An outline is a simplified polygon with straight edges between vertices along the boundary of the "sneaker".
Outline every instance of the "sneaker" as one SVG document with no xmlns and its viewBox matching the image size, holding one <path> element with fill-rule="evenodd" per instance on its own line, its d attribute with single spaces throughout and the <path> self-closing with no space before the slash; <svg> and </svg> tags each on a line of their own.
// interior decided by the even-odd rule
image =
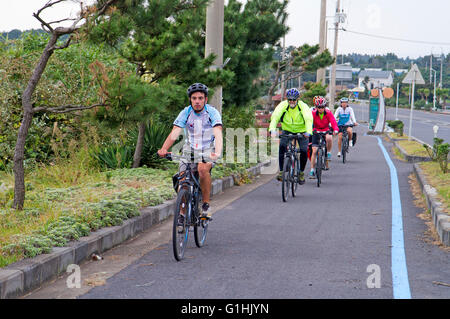
<svg viewBox="0 0 450 319">
<path fill-rule="evenodd" d="M 205 203 L 207 202 L 203 203 L 202 208 L 202 212 L 201 216 L 202 218 L 206 218 L 210 220 L 211 218 L 211 212 L 209 210 L 210 206 L 209 203 Z"/>
<path fill-rule="evenodd" d="M 279 172 L 278 176 L 275 178 L 279 181 L 282 181 L 283 172 Z"/>
<path fill-rule="evenodd" d="M 299 174 L 298 179 L 298 183 L 301 185 L 303 185 L 305 182 L 304 172 L 300 171 Z"/>
<path fill-rule="evenodd" d="M 311 179 L 315 179 L 316 178 L 314 170 L 311 170 L 309 174 L 309 178 Z"/>
<path fill-rule="evenodd" d="M 353 147 L 353 142 L 351 139 L 349 142 L 349 146 L 352 147 Z"/>
<path fill-rule="evenodd" d="M 337 155 L 337 157 L 341 157 L 341 152 L 338 152 Z"/>
<path fill-rule="evenodd" d="M 331 161 L 331 156 L 332 158 L 331 152 L 328 152 L 327 155 L 327 160 L 330 161 Z"/>
</svg>

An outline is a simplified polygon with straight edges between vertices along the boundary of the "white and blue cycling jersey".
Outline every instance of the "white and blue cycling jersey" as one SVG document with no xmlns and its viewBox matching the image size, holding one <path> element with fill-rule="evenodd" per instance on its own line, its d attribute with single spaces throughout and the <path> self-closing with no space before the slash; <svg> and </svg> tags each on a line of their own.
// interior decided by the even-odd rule
<svg viewBox="0 0 450 319">
<path fill-rule="evenodd" d="M 337 126 L 348 125 L 352 125 L 356 123 L 356 121 L 353 109 L 349 106 L 348 105 L 345 109 L 339 106 L 334 115 L 336 119 L 339 119 L 337 124 L 339 125 Z"/>
<path fill-rule="evenodd" d="M 214 147 L 214 143 L 213 126 L 222 125 L 222 121 L 220 113 L 213 106 L 206 104 L 202 112 L 198 113 L 194 112 L 193 106 L 189 106 L 183 109 L 175 120 L 173 124 L 174 125 L 184 129 L 187 136 L 187 142 L 189 143 L 190 147 L 196 150 L 205 150 Z"/>
</svg>

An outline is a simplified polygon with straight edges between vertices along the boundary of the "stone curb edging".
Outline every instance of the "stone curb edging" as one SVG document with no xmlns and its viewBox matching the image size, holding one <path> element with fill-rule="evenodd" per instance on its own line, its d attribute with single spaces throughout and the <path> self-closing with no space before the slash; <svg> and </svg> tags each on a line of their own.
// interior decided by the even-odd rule
<svg viewBox="0 0 450 319">
<path fill-rule="evenodd" d="M 82 237 L 77 241 L 70 241 L 66 247 L 54 247 L 51 253 L 47 254 L 42 254 L 32 258 L 28 258 L 9 265 L 0 270 L 0 299 L 14 298 L 19 297 L 39 287 L 44 283 L 55 279 L 61 274 L 66 272 L 67 267 L 71 264 L 78 264 L 90 258 L 94 252 L 99 254 L 114 247 L 163 221 L 173 214 L 173 210 L 176 200 L 175 198 L 157 206 L 142 208 L 140 216 L 125 220 L 122 225 L 103 228 L 93 232 L 88 236 Z M 233 175 L 212 181 L 211 197 L 218 194 L 235 185 L 235 181 Z M 252 176 L 260 174 L 263 166 L 269 166 L 271 162 L 267 161 L 247 169 L 247 172 Z"/>
<path fill-rule="evenodd" d="M 390 134 L 385 134 L 385 135 L 394 145 L 399 151 L 404 160 L 405 160 L 410 163 L 414 163 L 426 161 L 431 161 L 431 158 L 429 157 L 419 156 L 406 154 L 408 153 L 399 145 L 398 141 L 403 140 L 405 139 L 398 139 L 392 138 L 388 135 Z"/>
<path fill-rule="evenodd" d="M 423 193 L 425 196 L 427 205 L 431 212 L 433 223 L 435 227 L 441 241 L 445 246 L 450 246 L 450 216 L 443 212 L 441 208 L 442 204 L 436 197 L 437 190 L 428 184 L 426 178 L 418 164 L 413 164 L 413 170 L 418 180 Z"/>
</svg>

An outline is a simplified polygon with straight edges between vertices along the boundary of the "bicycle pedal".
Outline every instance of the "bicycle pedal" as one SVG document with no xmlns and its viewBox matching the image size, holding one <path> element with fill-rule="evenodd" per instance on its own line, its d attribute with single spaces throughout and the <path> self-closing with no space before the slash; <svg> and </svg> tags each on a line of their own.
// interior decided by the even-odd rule
<svg viewBox="0 0 450 319">
<path fill-rule="evenodd" d="M 200 220 L 205 221 L 205 220 L 208 221 L 212 221 L 213 220 L 212 217 L 208 216 L 202 216 L 201 215 Z"/>
</svg>

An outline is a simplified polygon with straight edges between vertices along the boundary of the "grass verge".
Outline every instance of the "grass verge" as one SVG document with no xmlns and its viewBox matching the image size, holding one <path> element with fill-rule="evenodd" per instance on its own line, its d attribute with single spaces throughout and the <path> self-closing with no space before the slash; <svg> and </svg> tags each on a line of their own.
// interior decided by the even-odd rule
<svg viewBox="0 0 450 319">
<path fill-rule="evenodd" d="M 418 142 L 412 140 L 410 141 L 406 139 L 404 140 L 400 140 L 396 142 L 401 146 L 401 147 L 408 155 L 417 156 L 428 157 L 428 154 L 422 144 Z"/>
<path fill-rule="evenodd" d="M 421 162 L 419 164 L 426 178 L 428 183 L 437 190 L 438 195 L 438 199 L 442 202 L 443 206 L 443 210 L 446 214 L 450 215 L 450 173 L 444 174 L 441 170 L 439 164 L 436 162 Z"/>
<path fill-rule="evenodd" d="M 87 169 L 81 165 L 71 163 L 42 167 L 26 175 L 26 197 L 23 211 L 11 209 L 14 196 L 14 179 L 12 174 L 0 173 L 0 268 L 22 259 L 50 252 L 52 247 L 65 246 L 68 241 L 77 239 L 103 227 L 121 225 L 125 219 L 138 216 L 142 207 L 155 206 L 175 197 L 172 182 L 172 176 L 178 170 L 178 164 L 169 162 L 161 169 L 156 169 L 143 167 L 134 169 L 120 169 L 103 172 Z M 235 175 L 238 184 L 251 182 L 246 170 L 252 164 L 218 164 L 212 171 L 212 179 Z"/>
</svg>

